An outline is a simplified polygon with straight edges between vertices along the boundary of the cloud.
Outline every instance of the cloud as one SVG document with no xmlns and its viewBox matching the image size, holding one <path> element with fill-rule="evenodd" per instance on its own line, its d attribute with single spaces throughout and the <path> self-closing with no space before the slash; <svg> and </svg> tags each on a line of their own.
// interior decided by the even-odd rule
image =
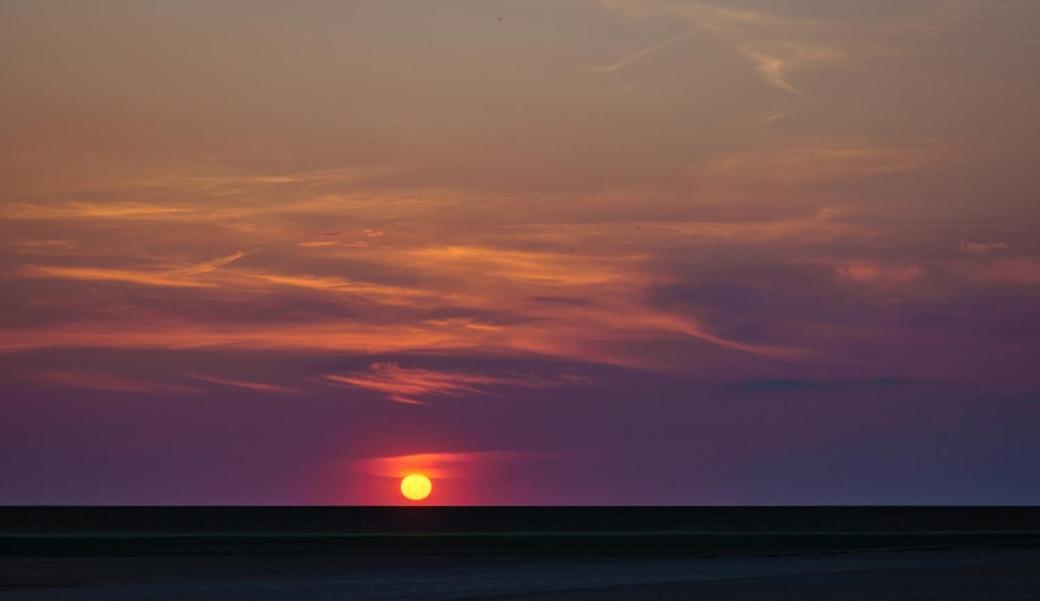
<svg viewBox="0 0 1040 601">
<path fill-rule="evenodd" d="M 436 292 L 399 286 L 385 285 L 332 276 L 320 276 L 243 270 L 228 275 L 223 284 L 227 288 L 239 287 L 245 289 L 268 288 L 275 287 L 298 288 L 393 305 L 405 305 L 432 299 L 438 297 Z"/>
<path fill-rule="evenodd" d="M 894 55 L 894 39 L 918 39 L 927 28 L 916 23 L 908 23 L 905 14 L 899 22 L 867 23 L 815 17 L 790 17 L 766 11 L 701 2 L 680 2 L 672 0 L 602 0 L 603 5 L 620 13 L 635 16 L 664 16 L 679 19 L 699 30 L 709 33 L 747 59 L 755 68 L 764 81 L 785 92 L 798 93 L 800 89 L 790 80 L 794 73 L 831 67 L 851 61 Z"/>
<path fill-rule="evenodd" d="M 511 280 L 515 282 L 556 287 L 571 286 L 591 286 L 621 282 L 633 275 L 633 270 L 625 266 L 641 260 L 640 256 L 622 256 L 600 257 L 545 251 L 537 252 L 481 246 L 430 246 L 403 252 L 401 258 L 409 265 L 435 273 L 454 274 L 479 272 L 485 278 Z"/>
<path fill-rule="evenodd" d="M 25 266 L 19 271 L 20 275 L 28 277 L 121 282 L 148 286 L 197 288 L 215 286 L 215 283 L 198 279 L 197 276 L 209 274 L 245 256 L 244 252 L 237 252 L 229 255 L 197 263 L 192 263 L 172 268 L 148 270 L 112 268 L 29 265 Z"/>
<path fill-rule="evenodd" d="M 422 299 L 428 299 L 437 294 L 413 288 L 378 284 L 340 277 L 241 269 L 221 270 L 248 254 L 241 251 L 229 255 L 197 263 L 188 263 L 178 267 L 142 269 L 40 265 L 25 265 L 17 273 L 24 277 L 117 282 L 146 286 L 180 288 L 209 288 L 230 291 L 252 292 L 280 288 L 298 288 L 386 304 L 397 305 L 414 303 Z M 443 294 L 439 297 L 445 299 L 449 295 Z"/>
<path fill-rule="evenodd" d="M 179 349 L 224 348 L 230 349 L 329 352 L 343 351 L 374 354 L 423 350 L 445 350 L 478 349 L 484 347 L 488 337 L 497 333 L 499 328 L 458 319 L 382 324 L 338 320 L 307 324 L 271 325 L 221 323 L 206 323 L 191 319 L 167 320 L 150 319 L 142 321 L 124 319 L 112 321 L 95 320 L 35 328 L 0 329 L 0 352 L 13 352 L 42 348 L 65 347 L 141 349 Z"/>
<path fill-rule="evenodd" d="M 1010 247 L 1004 242 L 993 242 L 989 243 L 973 242 L 961 240 L 958 247 L 961 252 L 974 255 L 984 255 L 1006 250 Z"/>
<path fill-rule="evenodd" d="M 461 478 L 475 476 L 479 471 L 499 468 L 504 464 L 548 459 L 557 456 L 555 452 L 494 450 L 492 451 L 446 452 L 433 452 L 365 458 L 348 462 L 349 469 L 376 477 L 399 478 L 414 472 L 419 472 L 434 478 Z"/>
<path fill-rule="evenodd" d="M 887 387 L 903 385 L 913 383 L 913 381 L 900 378 L 884 377 L 886 378 L 856 379 L 834 379 L 830 380 L 787 378 L 753 378 L 739 381 L 732 384 L 732 388 L 747 392 L 760 392 L 764 393 L 777 392 L 799 392 L 835 389 Z"/>
<path fill-rule="evenodd" d="M 551 250 L 467 245 L 374 248 L 361 262 L 333 257 L 323 268 L 340 274 L 390 274 L 411 286 L 378 283 L 335 275 L 310 275 L 299 268 L 286 272 L 237 265 L 241 252 L 201 262 L 145 269 L 128 267 L 76 267 L 27 265 L 17 272 L 20 276 L 121 283 L 182 290 L 162 305 L 142 306 L 144 312 L 100 319 L 94 311 L 89 319 L 0 332 L 0 348 L 7 351 L 62 346 L 121 348 L 213 348 L 268 349 L 376 353 L 440 350 L 516 355 L 533 354 L 637 368 L 659 368 L 670 364 L 666 357 L 648 355 L 627 344 L 629 340 L 678 337 L 701 341 L 717 347 L 770 357 L 795 359 L 804 351 L 780 345 L 749 343 L 720 336 L 694 315 L 671 313 L 646 305 L 646 291 L 668 282 L 667 277 L 651 268 L 646 256 L 611 252 L 578 254 Z M 226 319 L 210 324 L 191 308 L 202 302 L 246 302 L 266 297 L 265 302 L 291 302 L 295 306 L 319 298 L 335 301 L 306 323 L 238 323 Z M 672 236 L 690 236 L 680 228 L 663 228 Z M 531 236 L 543 236 L 542 229 L 534 228 Z M 568 299 L 568 302 L 545 302 L 541 299 Z M 266 257 L 260 252 L 254 266 Z"/>
<path fill-rule="evenodd" d="M 282 187 L 291 186 L 308 189 L 352 184 L 365 180 L 391 174 L 395 170 L 385 166 L 347 166 L 329 169 L 300 171 L 288 171 L 281 173 L 240 173 L 214 172 L 207 174 L 196 171 L 164 173 L 138 178 L 133 178 L 116 182 L 120 186 L 128 188 L 161 188 L 195 192 L 217 197 L 247 194 L 262 188 Z"/>
<path fill-rule="evenodd" d="M 670 46 L 686 39 L 692 34 L 688 32 L 679 36 L 673 37 L 635 52 L 625 57 L 619 61 L 611 64 L 591 67 L 591 71 L 598 73 L 613 73 L 624 69 L 642 60 L 648 56 Z"/>
<path fill-rule="evenodd" d="M 835 268 L 840 277 L 864 284 L 902 284 L 910 282 L 920 277 L 924 272 L 920 265 L 912 264 L 890 264 L 872 261 L 859 261 L 840 265 Z"/>
<path fill-rule="evenodd" d="M 99 372 L 63 370 L 54 370 L 29 376 L 34 381 L 45 386 L 58 389 L 75 389 L 127 393 L 152 394 L 191 394 L 201 392 L 196 388 L 192 387 L 127 378 Z"/>
<path fill-rule="evenodd" d="M 197 380 L 220 385 L 248 390 L 256 392 L 279 394 L 295 394 L 300 391 L 292 388 L 271 384 L 242 380 L 213 376 L 205 374 L 193 373 L 188 376 Z"/>
<path fill-rule="evenodd" d="M 148 286 L 169 287 L 208 287 L 212 284 L 186 277 L 182 273 L 163 271 L 154 272 L 138 270 L 86 267 L 66 267 L 58 266 L 26 265 L 19 272 L 20 276 L 38 278 L 51 278 L 94 281 L 107 281 L 129 283 Z"/>
<path fill-rule="evenodd" d="M 213 272 L 222 267 L 234 262 L 247 255 L 246 253 L 239 251 L 232 254 L 201 262 L 187 267 L 174 270 L 177 273 L 189 276 L 201 275 Z"/>
<path fill-rule="evenodd" d="M 8 244 L 17 252 L 22 254 L 43 255 L 57 255 L 74 254 L 80 246 L 78 241 L 66 239 L 13 239 Z"/>
<path fill-rule="evenodd" d="M 501 377 L 450 371 L 439 371 L 416 368 L 404 368 L 393 362 L 378 362 L 372 364 L 367 371 L 345 375 L 327 374 L 323 377 L 330 382 L 380 392 L 386 395 L 388 399 L 405 404 L 424 404 L 420 397 L 439 396 L 481 395 L 486 394 L 485 388 L 493 386 L 544 386 L 548 382 L 539 379 L 510 377 Z"/>
<path fill-rule="evenodd" d="M 786 79 L 786 73 L 790 68 L 790 64 L 786 61 L 778 57 L 770 56 L 751 50 L 744 50 L 743 53 L 755 64 L 756 68 L 763 76 L 768 81 L 777 87 L 786 91 L 797 93 L 799 91 Z"/>
<path fill-rule="evenodd" d="M 772 184 L 795 185 L 870 177 L 875 175 L 918 170 L 949 160 L 951 152 L 936 140 L 923 140 L 916 143 L 897 145 L 881 145 L 863 140 L 814 139 L 801 141 L 781 147 L 738 151 L 715 157 L 695 167 L 693 173 L 698 179 L 717 180 L 721 183 L 755 181 Z"/>
<path fill-rule="evenodd" d="M 1022 285 L 1033 285 L 1040 284 L 1040 259 L 1028 257 L 1017 257 L 1013 258 L 998 258 L 987 261 L 979 262 L 965 261 L 951 265 L 950 269 L 954 272 L 973 281 L 992 284 L 1007 283 Z"/>
<path fill-rule="evenodd" d="M 192 206 L 113 201 L 101 203 L 86 203 L 80 202 L 49 204 L 30 203 L 14 204 L 5 209 L 0 209 L 0 218 L 17 220 L 84 219 L 118 219 L 137 220 L 178 218 L 197 212 Z"/>
</svg>

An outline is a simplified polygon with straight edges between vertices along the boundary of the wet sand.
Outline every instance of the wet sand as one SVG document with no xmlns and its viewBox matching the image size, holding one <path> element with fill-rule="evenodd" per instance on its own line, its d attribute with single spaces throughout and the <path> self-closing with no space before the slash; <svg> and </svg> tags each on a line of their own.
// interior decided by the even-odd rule
<svg viewBox="0 0 1040 601">
<path fill-rule="evenodd" d="M 508 599 L 553 601 L 730 599 L 743 601 L 788 599 L 869 600 L 1040 600 L 1040 549 L 949 549 L 924 551 L 859 552 L 787 557 L 748 557 L 669 559 L 492 557 L 412 558 L 251 557 L 6 558 L 0 562 L 0 598 L 13 600 L 124 601 L 147 599 L 194 600 L 460 600 Z"/>
<path fill-rule="evenodd" d="M 417 600 L 616 601 L 721 600 L 955 600 L 1040 601 L 1040 511 L 1028 508 L 555 508 L 266 508 L 0 508 L 0 600 L 26 601 L 251 600 Z"/>
</svg>

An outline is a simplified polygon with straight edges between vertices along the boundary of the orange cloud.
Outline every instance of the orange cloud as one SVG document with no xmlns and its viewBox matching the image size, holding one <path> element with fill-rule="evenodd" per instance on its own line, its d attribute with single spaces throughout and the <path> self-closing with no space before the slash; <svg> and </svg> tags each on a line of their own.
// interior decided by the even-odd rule
<svg viewBox="0 0 1040 601">
<path fill-rule="evenodd" d="M 66 219 L 128 219 L 179 218 L 195 212 L 194 207 L 183 205 L 166 205 L 150 203 L 123 202 L 83 203 L 75 202 L 60 204 L 39 204 L 35 203 L 15 204 L 4 210 L 0 210 L 0 218 L 7 219 L 30 220 Z"/>
<path fill-rule="evenodd" d="M 459 320 L 422 321 L 399 324 L 376 325 L 356 322 L 323 322 L 315 324 L 276 326 L 217 324 L 202 324 L 185 320 L 151 321 L 144 323 L 78 323 L 44 327 L 0 330 L 0 351 L 12 352 L 40 348 L 71 346 L 90 348 L 149 348 L 160 349 L 227 348 L 257 350 L 314 351 L 345 351 L 376 354 L 419 350 L 481 348 L 483 337 L 497 331 Z"/>
<path fill-rule="evenodd" d="M 602 258 L 551 252 L 535 252 L 493 248 L 484 246 L 434 246 L 406 251 L 400 257 L 410 265 L 427 271 L 458 275 L 468 272 L 479 272 L 482 277 L 557 286 L 568 285 L 591 285 L 615 282 L 632 275 L 632 269 L 625 269 L 624 264 L 639 260 L 638 256 Z"/>
<path fill-rule="evenodd" d="M 37 254 L 41 255 L 60 254 L 73 254 L 79 247 L 78 241 L 65 239 L 14 239 L 8 244 L 17 252 L 24 254 Z"/>
<path fill-rule="evenodd" d="M 169 287 L 209 287 L 213 284 L 195 280 L 178 273 L 162 271 L 153 272 L 138 270 L 100 268 L 88 267 L 72 267 L 28 265 L 19 270 L 20 275 L 37 278 L 52 278 L 97 281 L 108 281 L 128 283 L 150 286 Z"/>
<path fill-rule="evenodd" d="M 490 386 L 513 385 L 527 386 L 538 385 L 538 381 L 518 378 L 506 378 L 459 372 L 430 370 L 418 368 L 404 368 L 393 362 L 378 362 L 372 364 L 367 372 L 356 373 L 347 375 L 327 374 L 323 377 L 330 382 L 384 393 L 390 400 L 407 404 L 426 404 L 419 397 L 432 396 L 456 396 L 462 394 L 485 394 L 483 387 Z"/>
<path fill-rule="evenodd" d="M 229 287 L 239 286 L 256 288 L 260 283 L 280 287 L 299 288 L 362 298 L 387 304 L 407 304 L 437 296 L 436 292 L 429 292 L 418 289 L 369 283 L 340 277 L 283 274 L 254 271 L 238 271 L 228 276 L 224 283 Z"/>
<path fill-rule="evenodd" d="M 122 282 L 148 286 L 197 288 L 214 286 L 215 284 L 197 279 L 197 276 L 208 274 L 245 256 L 241 251 L 230 255 L 198 263 L 190 264 L 170 269 L 159 269 L 151 270 L 87 267 L 77 267 L 30 265 L 25 266 L 19 271 L 20 275 L 30 277 Z"/>
<path fill-rule="evenodd" d="M 465 245 L 375 249 L 360 263 L 343 263 L 346 270 L 358 268 L 363 274 L 382 269 L 408 274 L 413 286 L 388 285 L 343 277 L 265 271 L 232 265 L 245 254 L 240 252 L 199 263 L 145 269 L 25 265 L 19 273 L 23 276 L 123 282 L 146 286 L 212 289 L 218 292 L 250 293 L 283 289 L 360 300 L 395 308 L 386 320 L 330 318 L 304 324 L 238 326 L 233 323 L 205 324 L 175 319 L 163 320 L 150 317 L 148 323 L 78 324 L 0 332 L 0 347 L 10 350 L 61 345 L 109 347 L 175 348 L 210 347 L 387 353 L 408 350 L 467 350 L 472 352 L 518 354 L 531 353 L 632 367 L 661 367 L 669 364 L 666 357 L 652 357 L 625 346 L 626 339 L 677 335 L 744 352 L 787 359 L 804 356 L 799 349 L 739 342 L 717 335 L 693 316 L 675 314 L 645 305 L 645 291 L 670 280 L 648 269 L 645 257 L 633 254 L 578 254 Z M 765 227 L 735 230 L 739 236 L 766 237 L 786 234 Z M 799 232 L 832 225 L 815 218 L 812 223 L 777 226 Z M 579 299 L 579 303 L 545 303 L 530 299 L 564 297 Z M 678 226 L 660 230 L 671 236 L 687 236 L 691 233 Z M 460 317 L 429 317 L 429 313 L 455 314 Z M 416 400 L 403 393 L 401 399 Z"/>
<path fill-rule="evenodd" d="M 458 478 L 472 476 L 478 470 L 492 469 L 505 463 L 536 460 L 556 455 L 551 453 L 523 451 L 499 451 L 451 452 L 435 452 L 367 458 L 351 461 L 348 465 L 352 470 L 369 475 L 390 478 L 399 478 L 413 472 L 421 472 L 433 478 Z"/>
<path fill-rule="evenodd" d="M 228 196 L 244 194 L 263 188 L 291 185 L 306 188 L 334 185 L 352 184 L 367 179 L 392 173 L 393 169 L 380 166 L 348 166 L 332 169 L 293 172 L 252 174 L 211 172 L 202 174 L 196 171 L 163 174 L 147 177 L 127 179 L 118 183 L 124 188 L 163 188 L 200 193 L 210 196 Z"/>
</svg>

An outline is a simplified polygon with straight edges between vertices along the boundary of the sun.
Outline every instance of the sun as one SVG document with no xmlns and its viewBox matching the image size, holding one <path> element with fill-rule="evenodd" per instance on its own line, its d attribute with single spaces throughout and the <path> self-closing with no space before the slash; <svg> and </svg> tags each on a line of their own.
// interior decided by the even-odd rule
<svg viewBox="0 0 1040 601">
<path fill-rule="evenodd" d="M 403 495 L 408 499 L 412 501 L 420 501 L 428 497 L 432 490 L 432 485 L 431 481 L 426 475 L 419 473 L 410 473 L 401 480 L 400 488 Z"/>
</svg>

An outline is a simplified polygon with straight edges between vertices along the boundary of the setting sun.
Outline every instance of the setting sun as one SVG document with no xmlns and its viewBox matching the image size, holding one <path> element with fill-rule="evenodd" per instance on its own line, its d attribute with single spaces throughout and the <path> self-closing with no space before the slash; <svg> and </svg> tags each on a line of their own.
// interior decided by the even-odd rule
<svg viewBox="0 0 1040 601">
<path fill-rule="evenodd" d="M 408 499 L 412 501 L 420 501 L 428 497 L 432 490 L 432 485 L 431 481 L 427 476 L 417 473 L 412 473 L 403 478 L 400 486 L 402 494 Z"/>
</svg>

